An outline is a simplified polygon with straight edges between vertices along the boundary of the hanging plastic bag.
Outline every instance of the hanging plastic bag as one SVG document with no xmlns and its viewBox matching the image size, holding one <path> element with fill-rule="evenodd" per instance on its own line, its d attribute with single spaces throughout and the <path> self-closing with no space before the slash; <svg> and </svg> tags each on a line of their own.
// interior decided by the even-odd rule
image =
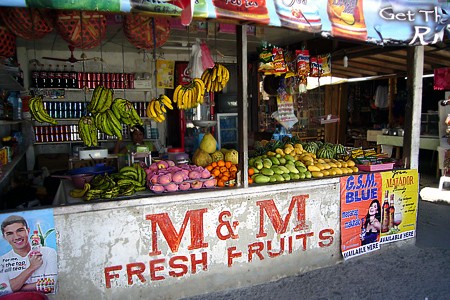
<svg viewBox="0 0 450 300">
<path fill-rule="evenodd" d="M 201 51 L 200 42 L 198 39 L 195 44 L 192 47 L 190 59 L 188 64 L 188 68 L 190 71 L 191 79 L 196 78 L 201 78 L 201 76 L 204 70 L 202 65 L 202 61 L 201 57 L 202 55 Z"/>
<path fill-rule="evenodd" d="M 201 58 L 203 69 L 203 71 L 207 69 L 213 68 L 215 64 L 210 53 L 210 51 L 206 43 L 206 42 L 203 41 L 201 44 Z"/>
</svg>

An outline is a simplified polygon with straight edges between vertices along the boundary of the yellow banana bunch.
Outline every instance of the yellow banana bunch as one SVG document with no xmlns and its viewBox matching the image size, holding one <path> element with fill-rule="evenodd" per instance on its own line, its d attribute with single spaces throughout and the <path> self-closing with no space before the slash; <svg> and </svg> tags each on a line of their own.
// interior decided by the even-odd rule
<svg viewBox="0 0 450 300">
<path fill-rule="evenodd" d="M 29 105 L 30 111 L 32 115 L 36 120 L 37 121 L 41 123 L 49 123 L 54 125 L 58 124 L 57 123 L 56 119 L 52 118 L 49 114 L 44 107 L 44 104 L 42 96 L 35 96 L 30 99 Z"/>
<path fill-rule="evenodd" d="M 203 104 L 205 91 L 205 85 L 203 81 L 198 78 L 194 78 L 190 84 L 186 85 L 178 85 L 175 89 L 173 98 L 173 102 L 177 104 L 178 109 L 182 109 L 184 110 L 191 109 L 196 107 L 200 104 Z"/>
<path fill-rule="evenodd" d="M 161 94 L 158 98 L 153 98 L 149 103 L 147 106 L 146 111 L 147 117 L 151 118 L 157 122 L 162 122 L 166 120 L 165 114 L 167 111 L 167 109 L 173 110 L 172 100 L 168 97 L 165 95 Z"/>
<path fill-rule="evenodd" d="M 213 68 L 207 69 L 203 72 L 201 78 L 204 83 L 206 92 L 219 92 L 223 90 L 227 83 L 229 79 L 229 72 L 227 68 L 222 64 L 216 63 Z"/>
</svg>

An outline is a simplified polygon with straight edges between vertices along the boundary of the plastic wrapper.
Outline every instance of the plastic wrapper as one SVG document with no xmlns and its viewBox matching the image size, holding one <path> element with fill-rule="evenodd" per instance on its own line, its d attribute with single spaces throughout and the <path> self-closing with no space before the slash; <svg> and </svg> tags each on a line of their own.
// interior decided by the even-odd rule
<svg viewBox="0 0 450 300">
<path fill-rule="evenodd" d="M 278 47 L 275 47 L 272 49 L 273 57 L 274 75 L 279 75 L 284 74 L 287 72 L 287 68 L 284 57 L 284 51 L 283 49 Z"/>
<path fill-rule="evenodd" d="M 259 61 L 258 71 L 263 73 L 267 75 L 273 74 L 274 70 L 273 60 L 272 45 L 268 43 L 263 41 L 258 49 Z"/>
<path fill-rule="evenodd" d="M 202 63 L 203 71 L 210 68 L 213 68 L 215 64 L 210 53 L 210 51 L 206 43 L 203 41 L 201 44 L 200 49 L 201 47 L 201 59 Z"/>
</svg>

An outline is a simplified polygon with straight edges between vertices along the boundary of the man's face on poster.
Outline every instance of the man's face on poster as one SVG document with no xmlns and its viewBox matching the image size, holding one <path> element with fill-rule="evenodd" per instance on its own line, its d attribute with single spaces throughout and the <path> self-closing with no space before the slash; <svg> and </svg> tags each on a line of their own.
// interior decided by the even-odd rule
<svg viewBox="0 0 450 300">
<path fill-rule="evenodd" d="M 29 245 L 29 238 L 28 240 L 29 231 L 24 224 L 20 223 L 14 223 L 9 225 L 4 228 L 4 233 L 3 235 L 4 237 L 12 247 L 15 250 L 23 249 Z"/>
</svg>

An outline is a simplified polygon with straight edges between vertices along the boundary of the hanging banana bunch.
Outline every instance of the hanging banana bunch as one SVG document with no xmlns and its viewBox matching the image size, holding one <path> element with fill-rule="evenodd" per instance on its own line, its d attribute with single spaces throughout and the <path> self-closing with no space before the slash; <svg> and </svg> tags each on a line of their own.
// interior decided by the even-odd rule
<svg viewBox="0 0 450 300">
<path fill-rule="evenodd" d="M 79 119 L 78 126 L 79 135 L 84 144 L 89 147 L 96 146 L 98 145 L 98 133 L 97 128 L 94 121 L 91 116 L 84 116 Z"/>
<path fill-rule="evenodd" d="M 113 89 L 110 89 L 103 86 L 96 86 L 94 90 L 90 101 L 87 107 L 88 111 L 89 111 L 94 114 L 99 113 L 105 112 L 106 110 L 110 108 L 113 101 Z"/>
<path fill-rule="evenodd" d="M 162 122 L 166 120 L 165 114 L 167 111 L 167 109 L 173 110 L 172 100 L 168 97 L 165 95 L 161 94 L 158 98 L 153 98 L 149 103 L 147 106 L 146 111 L 146 115 L 150 118 L 157 122 Z"/>
<path fill-rule="evenodd" d="M 191 109 L 196 107 L 200 104 L 203 104 L 205 91 L 205 86 L 204 81 L 198 78 L 194 78 L 190 84 L 186 85 L 179 85 L 175 88 L 173 98 L 173 102 L 177 104 L 178 109 L 186 110 Z"/>
<path fill-rule="evenodd" d="M 54 125 L 58 124 L 57 123 L 56 119 L 52 118 L 46 110 L 44 106 L 43 97 L 41 96 L 35 96 L 30 99 L 29 105 L 30 111 L 35 120 L 41 123 L 49 123 Z"/>
<path fill-rule="evenodd" d="M 227 83 L 229 79 L 229 72 L 227 68 L 223 65 L 219 63 L 215 63 L 214 68 L 206 69 L 202 74 L 201 78 L 205 85 L 206 92 L 219 92 L 223 90 Z"/>
<path fill-rule="evenodd" d="M 143 125 L 143 121 L 137 112 L 133 105 L 129 100 L 121 98 L 115 98 L 112 103 L 111 106 L 111 110 L 119 121 L 121 123 L 123 123 L 127 125 L 137 125 L 135 124 Z"/>
</svg>

